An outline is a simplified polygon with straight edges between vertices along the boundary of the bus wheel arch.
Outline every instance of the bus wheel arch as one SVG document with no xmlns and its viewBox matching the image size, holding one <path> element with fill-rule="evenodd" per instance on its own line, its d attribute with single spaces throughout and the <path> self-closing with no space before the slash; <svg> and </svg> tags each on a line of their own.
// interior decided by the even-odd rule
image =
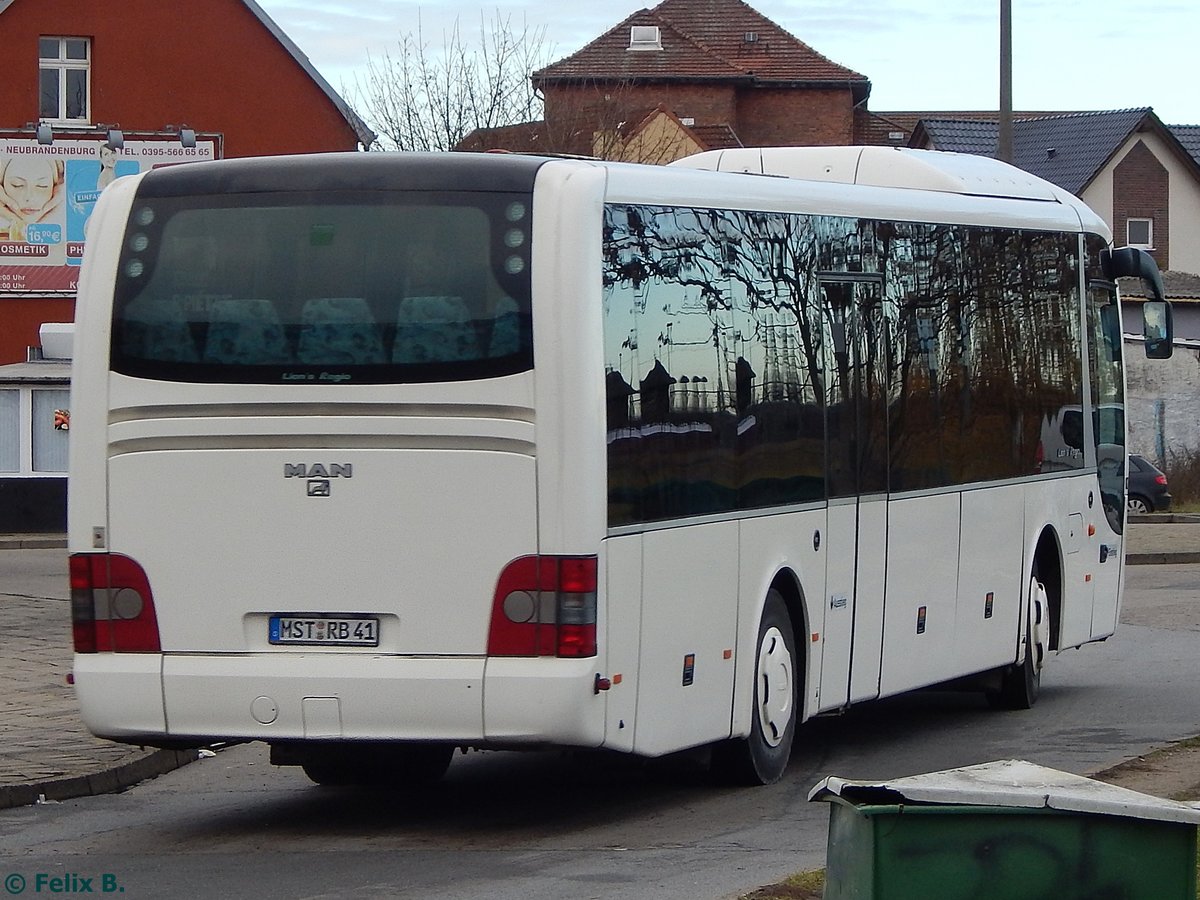
<svg viewBox="0 0 1200 900">
<path fill-rule="evenodd" d="M 805 693 L 808 681 L 809 648 L 810 644 L 806 637 L 810 633 L 809 626 L 810 619 L 802 588 L 796 573 L 789 569 L 784 569 L 777 573 L 771 584 L 771 590 L 778 592 L 782 598 L 788 612 L 792 628 L 797 670 L 797 689 L 798 703 L 796 719 L 797 726 L 804 720 L 806 708 Z"/>
<path fill-rule="evenodd" d="M 803 685 L 805 681 L 806 651 L 797 637 L 804 633 L 806 619 L 802 599 L 793 577 L 780 573 L 768 590 L 759 619 L 754 646 L 752 705 L 750 731 L 746 737 L 724 741 L 713 747 L 712 766 L 714 774 L 722 780 L 742 784 L 760 785 L 773 783 L 781 778 L 790 759 L 796 729 L 802 717 Z"/>
<path fill-rule="evenodd" d="M 1047 650 L 1054 651 L 1061 650 L 1060 643 L 1063 585 L 1063 561 L 1060 543 L 1056 534 L 1051 528 L 1045 528 L 1040 536 L 1035 550 L 1030 572 L 1044 587 L 1048 609 L 1049 639 Z"/>
<path fill-rule="evenodd" d="M 999 709 L 1019 710 L 1032 708 L 1039 696 L 1041 671 L 1047 651 L 1057 648 L 1061 607 L 1063 569 L 1059 543 L 1052 529 L 1047 528 L 1041 534 L 1028 571 L 1023 577 L 1022 593 L 1027 592 L 1027 600 L 1022 608 L 1020 640 L 1022 644 L 1018 661 L 1001 670 L 999 686 L 987 691 L 988 704 Z"/>
</svg>

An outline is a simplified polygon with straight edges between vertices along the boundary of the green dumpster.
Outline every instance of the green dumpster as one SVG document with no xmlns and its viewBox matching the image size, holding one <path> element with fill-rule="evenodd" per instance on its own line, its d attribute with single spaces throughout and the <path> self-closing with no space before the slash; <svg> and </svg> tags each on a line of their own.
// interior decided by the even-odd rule
<svg viewBox="0 0 1200 900">
<path fill-rule="evenodd" d="M 848 781 L 831 775 L 814 788 L 808 799 L 831 802 L 825 900 L 1174 900 L 1196 900 L 1197 837 L 1200 809 L 1191 804 L 1169 801 L 1015 759 L 878 783 Z"/>
</svg>

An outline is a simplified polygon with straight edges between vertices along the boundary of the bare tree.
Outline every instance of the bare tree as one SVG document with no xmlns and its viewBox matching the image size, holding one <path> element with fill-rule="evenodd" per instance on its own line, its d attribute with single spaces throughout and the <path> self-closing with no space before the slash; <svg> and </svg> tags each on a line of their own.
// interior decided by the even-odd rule
<svg viewBox="0 0 1200 900">
<path fill-rule="evenodd" d="M 443 32 L 440 49 L 427 42 L 419 14 L 416 32 L 402 35 L 394 51 L 384 53 L 382 58 L 369 58 L 364 78 L 355 82 L 353 93 L 368 122 L 379 132 L 383 149 L 430 151 L 451 149 L 473 130 L 528 122 L 540 117 L 542 105 L 531 84 L 530 73 L 548 63 L 551 50 L 546 44 L 546 27 L 532 28 L 523 21 L 518 28 L 509 16 L 496 12 L 490 23 L 481 15 L 478 42 L 463 39 L 457 18 L 448 32 Z"/>
</svg>

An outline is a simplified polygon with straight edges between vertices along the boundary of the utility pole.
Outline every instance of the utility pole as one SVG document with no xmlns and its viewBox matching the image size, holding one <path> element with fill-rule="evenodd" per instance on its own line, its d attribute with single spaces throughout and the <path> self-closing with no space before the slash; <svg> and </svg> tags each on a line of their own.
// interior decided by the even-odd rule
<svg viewBox="0 0 1200 900">
<path fill-rule="evenodd" d="M 1000 0 L 1000 102 L 998 136 L 997 159 L 1011 164 L 1013 157 L 1012 55 L 1011 37 L 1012 31 L 1011 0 Z"/>
</svg>

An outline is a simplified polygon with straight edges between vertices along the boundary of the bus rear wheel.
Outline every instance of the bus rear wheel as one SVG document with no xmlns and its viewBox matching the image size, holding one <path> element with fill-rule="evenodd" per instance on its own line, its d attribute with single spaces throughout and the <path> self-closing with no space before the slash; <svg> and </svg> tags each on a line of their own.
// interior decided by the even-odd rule
<svg viewBox="0 0 1200 900">
<path fill-rule="evenodd" d="M 758 633 L 751 727 L 749 737 L 724 742 L 713 748 L 713 772 L 723 780 L 740 784 L 763 785 L 776 782 L 782 777 L 789 760 L 795 732 L 799 694 L 797 658 L 791 619 L 782 595 L 772 588 L 767 597 Z"/>
<path fill-rule="evenodd" d="M 999 688 L 987 693 L 988 704 L 997 709 L 1020 710 L 1033 708 L 1040 693 L 1040 677 L 1046 649 L 1047 617 L 1049 613 L 1045 589 L 1034 574 L 1030 586 L 1030 602 L 1025 631 L 1024 661 L 1003 671 Z"/>
<path fill-rule="evenodd" d="M 439 781 L 449 766 L 454 749 L 452 745 L 430 744 L 375 744 L 360 746 L 351 745 L 335 748 L 325 748 L 308 756 L 300 765 L 311 781 L 321 786 L 405 788 L 425 786 Z"/>
</svg>

